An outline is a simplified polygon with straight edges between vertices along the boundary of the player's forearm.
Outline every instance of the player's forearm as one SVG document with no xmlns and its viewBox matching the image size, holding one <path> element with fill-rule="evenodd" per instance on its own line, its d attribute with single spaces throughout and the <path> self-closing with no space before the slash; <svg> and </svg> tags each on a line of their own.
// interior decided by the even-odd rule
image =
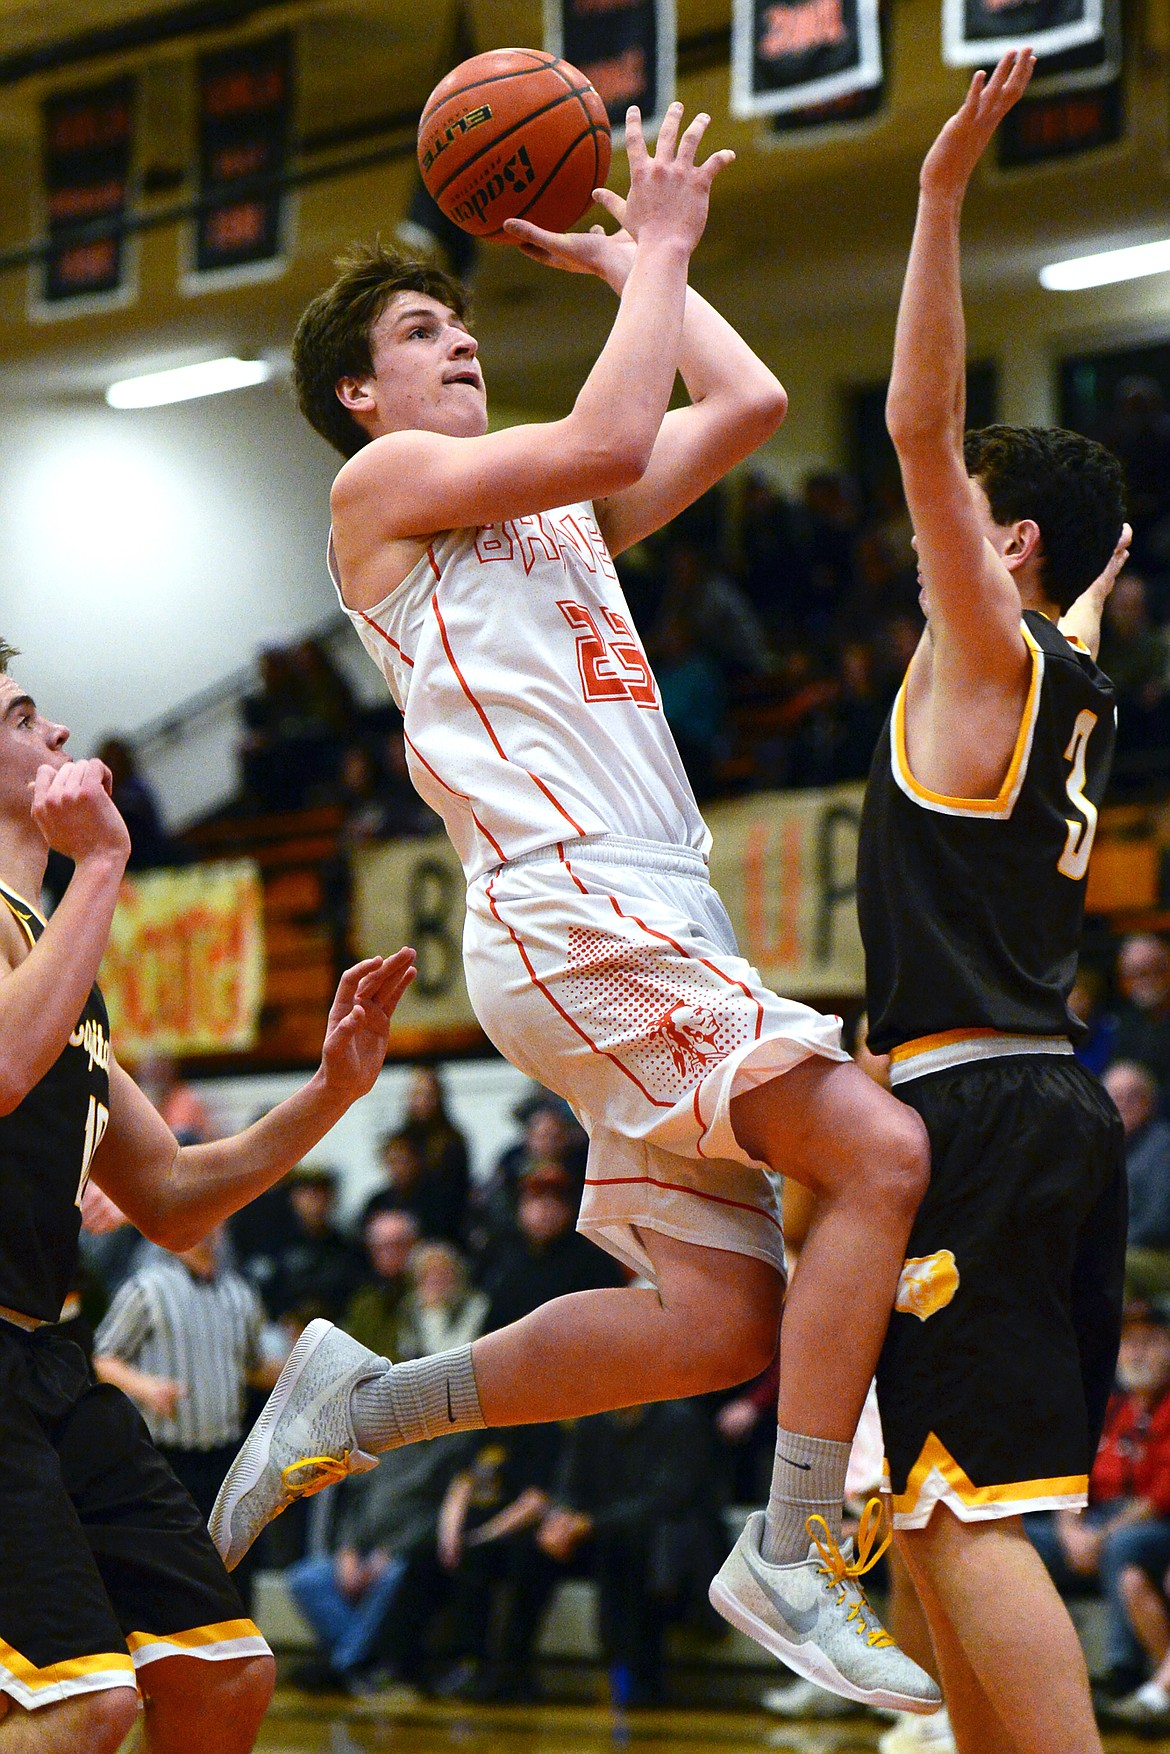
<svg viewBox="0 0 1170 1754">
<path fill-rule="evenodd" d="M 0 1113 L 10 1113 L 49 1070 L 65 1048 L 85 1006 L 106 948 L 125 863 L 112 855 L 96 855 L 79 863 L 59 906 L 27 958 L 0 981 Z"/>
<path fill-rule="evenodd" d="M 276 1183 L 314 1148 L 350 1106 L 329 1089 L 320 1069 L 309 1082 L 241 1133 L 228 1138 L 180 1148 L 160 1190 L 166 1247 L 192 1246 L 218 1224 Z"/>
<path fill-rule="evenodd" d="M 887 425 L 896 448 L 909 450 L 923 442 L 961 447 L 965 420 L 965 329 L 961 296 L 960 241 L 961 197 L 924 192 L 920 196 L 915 229 L 898 314 L 892 370 L 886 405 Z"/>
<path fill-rule="evenodd" d="M 783 385 L 740 335 L 702 296 L 691 288 L 687 291 L 678 367 L 692 405 L 705 405 L 709 413 L 726 410 L 727 426 L 742 435 L 742 455 L 747 455 L 776 431 L 787 413 L 788 397 Z"/>
<path fill-rule="evenodd" d="M 623 291 L 619 310 L 605 347 L 581 390 L 566 425 L 575 443 L 601 458 L 620 459 L 624 477 L 617 485 L 630 485 L 644 473 L 669 403 L 677 371 L 682 337 L 689 251 L 675 241 L 640 244 Z"/>
</svg>

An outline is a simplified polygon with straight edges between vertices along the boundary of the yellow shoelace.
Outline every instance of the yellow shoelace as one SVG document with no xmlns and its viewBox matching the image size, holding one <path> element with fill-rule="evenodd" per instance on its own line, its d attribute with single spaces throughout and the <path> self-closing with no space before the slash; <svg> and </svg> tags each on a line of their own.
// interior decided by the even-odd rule
<svg viewBox="0 0 1170 1754">
<path fill-rule="evenodd" d="M 868 1502 L 861 1518 L 857 1536 L 857 1557 L 851 1562 L 846 1560 L 824 1518 L 819 1515 L 808 1517 L 806 1525 L 807 1531 L 820 1556 L 819 1568 L 839 1590 L 838 1603 L 843 1603 L 851 1586 L 856 1590 L 857 1599 L 852 1603 L 846 1620 L 855 1622 L 858 1633 L 865 1637 L 872 1648 L 881 1648 L 893 1645 L 895 1641 L 880 1625 L 872 1627 L 866 1622 L 865 1613 L 872 1612 L 859 1579 L 875 1566 L 891 1543 L 892 1529 L 886 1528 L 883 1540 L 874 1550 L 885 1521 L 882 1501 L 875 1497 Z M 824 1533 L 822 1538 L 815 1525 Z"/>
<path fill-rule="evenodd" d="M 340 1458 L 326 1455 L 305 1458 L 282 1468 L 281 1478 L 284 1488 L 291 1498 L 301 1498 L 310 1496 L 330 1485 L 338 1483 L 347 1477 L 350 1452 L 346 1449 Z M 308 1478 L 302 1481 L 296 1477 L 304 1470 L 316 1470 Z"/>
</svg>

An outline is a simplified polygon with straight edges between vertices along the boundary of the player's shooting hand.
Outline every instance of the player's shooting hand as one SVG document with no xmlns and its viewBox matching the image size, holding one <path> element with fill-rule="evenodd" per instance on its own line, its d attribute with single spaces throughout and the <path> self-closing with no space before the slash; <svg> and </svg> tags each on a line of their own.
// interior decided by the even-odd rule
<svg viewBox="0 0 1170 1754">
<path fill-rule="evenodd" d="M 624 204 L 609 189 L 594 190 L 594 197 L 640 244 L 652 241 L 676 241 L 692 252 L 702 235 L 707 221 L 711 185 L 720 171 L 733 161 L 736 154 L 728 148 L 715 152 L 699 166 L 695 156 L 711 117 L 700 112 L 680 135 L 683 107 L 678 101 L 669 107 L 660 127 L 653 155 L 644 141 L 640 112 L 635 105 L 627 112 L 626 141 L 630 172 L 630 193 Z"/>
<path fill-rule="evenodd" d="M 384 1063 L 393 1013 L 415 975 L 415 951 L 405 947 L 391 957 L 371 957 L 344 972 L 329 1014 L 320 1067 L 328 1089 L 349 1105 L 372 1087 Z"/>
<path fill-rule="evenodd" d="M 106 765 L 95 758 L 67 762 L 57 769 L 46 763 L 38 769 L 33 785 L 32 816 L 49 846 L 80 864 L 88 858 L 101 857 L 124 866 L 131 850 L 128 830 L 112 799 L 112 777 Z"/>
<path fill-rule="evenodd" d="M 551 233 L 524 220 L 514 219 L 505 222 L 503 229 L 526 256 L 542 265 L 569 272 L 591 274 L 600 277 L 620 293 L 634 261 L 636 242 L 624 228 L 608 234 L 600 224 L 585 232 Z M 607 201 L 606 206 L 620 221 L 621 215 Z M 624 214 L 625 203 L 615 196 L 614 201 Z"/>
<path fill-rule="evenodd" d="M 920 174 L 920 186 L 924 192 L 961 197 L 976 166 L 1000 122 L 1025 92 L 1036 64 L 1036 56 L 1030 48 L 1005 53 L 989 77 L 982 69 L 974 74 L 962 107 L 944 126 L 927 155 Z"/>
</svg>

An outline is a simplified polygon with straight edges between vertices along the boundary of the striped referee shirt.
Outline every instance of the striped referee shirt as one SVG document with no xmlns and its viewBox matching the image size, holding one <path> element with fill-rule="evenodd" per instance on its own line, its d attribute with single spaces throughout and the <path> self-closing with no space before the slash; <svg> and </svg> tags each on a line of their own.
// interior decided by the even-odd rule
<svg viewBox="0 0 1170 1754">
<path fill-rule="evenodd" d="M 204 1451 L 237 1442 L 242 1434 L 248 1373 L 259 1364 L 263 1310 L 256 1292 L 239 1274 L 222 1268 L 212 1279 L 198 1278 L 178 1259 L 166 1259 L 131 1276 L 119 1289 L 97 1331 L 94 1344 L 95 1355 L 111 1355 L 147 1373 L 180 1382 L 187 1389 L 169 1418 L 144 1408 L 144 1417 L 154 1441 L 167 1447 Z"/>
</svg>

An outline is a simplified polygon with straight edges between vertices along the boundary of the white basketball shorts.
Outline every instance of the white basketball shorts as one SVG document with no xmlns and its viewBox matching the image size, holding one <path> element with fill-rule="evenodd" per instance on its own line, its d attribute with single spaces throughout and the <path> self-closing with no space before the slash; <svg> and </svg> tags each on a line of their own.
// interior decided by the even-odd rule
<svg viewBox="0 0 1170 1754">
<path fill-rule="evenodd" d="M 700 853 L 685 849 L 603 835 L 521 856 L 471 883 L 463 947 L 472 1006 L 489 1037 L 514 1066 L 566 1098 L 590 1136 L 588 1167 L 578 1229 L 623 1262 L 653 1280 L 653 1266 L 637 1234 L 642 1229 L 763 1259 L 785 1271 L 778 1176 L 748 1156 L 734 1138 L 729 1111 L 732 1096 L 770 1080 L 814 1054 L 842 1061 L 841 1020 L 772 994 L 737 949 L 732 928 Z"/>
</svg>

